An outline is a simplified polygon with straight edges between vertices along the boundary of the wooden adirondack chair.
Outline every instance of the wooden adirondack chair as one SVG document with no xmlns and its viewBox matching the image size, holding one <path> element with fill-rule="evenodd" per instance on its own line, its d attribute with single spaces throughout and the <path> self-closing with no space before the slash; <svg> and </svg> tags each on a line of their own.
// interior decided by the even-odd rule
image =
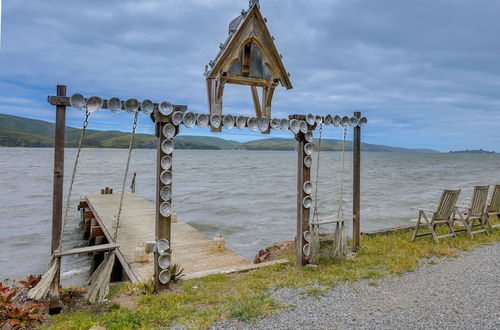
<svg viewBox="0 0 500 330">
<path fill-rule="evenodd" d="M 463 210 L 458 206 L 455 214 L 455 216 L 452 222 L 452 226 L 456 222 L 462 222 L 465 229 L 455 230 L 455 232 L 462 231 L 466 231 L 471 237 L 475 234 L 481 233 L 483 232 L 488 235 L 489 234 L 486 227 L 486 220 L 487 216 L 485 212 L 488 194 L 489 186 L 488 185 L 484 186 L 475 186 L 472 198 L 470 205 Z M 472 230 L 479 225 L 482 228 L 479 230 Z M 476 224 L 476 221 L 479 221 L 479 224 Z"/>
<path fill-rule="evenodd" d="M 423 209 L 419 209 L 419 215 L 412 239 L 413 242 L 418 237 L 432 235 L 433 238 L 437 243 L 439 238 L 452 237 L 456 237 L 452 224 L 454 217 L 456 203 L 460 193 L 460 189 L 456 190 L 444 190 L 439 203 L 435 211 Z M 446 224 L 448 227 L 448 234 L 438 236 L 435 231 L 435 229 L 438 224 Z M 423 221 L 430 228 L 428 233 L 417 234 Z M 430 221 L 427 213 L 432 214 Z"/>
<path fill-rule="evenodd" d="M 494 229 L 492 228 L 500 227 L 500 224 L 492 225 L 490 221 L 490 216 L 496 215 L 500 220 L 500 184 L 495 186 L 489 205 L 487 205 L 485 217 L 486 217 L 486 222 L 488 226 L 492 231 Z"/>
</svg>

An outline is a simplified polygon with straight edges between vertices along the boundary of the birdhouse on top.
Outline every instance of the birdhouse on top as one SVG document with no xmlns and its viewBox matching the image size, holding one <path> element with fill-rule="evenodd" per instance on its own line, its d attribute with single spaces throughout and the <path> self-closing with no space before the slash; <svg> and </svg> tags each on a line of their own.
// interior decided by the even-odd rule
<svg viewBox="0 0 500 330">
<path fill-rule="evenodd" d="M 274 39 L 271 35 L 266 25 L 266 19 L 261 16 L 259 0 L 250 0 L 248 10 L 243 10 L 239 16 L 229 23 L 229 34 L 224 43 L 220 44 L 220 50 L 215 59 L 210 62 L 205 69 L 210 114 L 222 114 L 223 95 L 225 84 L 231 84 L 246 85 L 250 86 L 256 116 L 271 119 L 271 104 L 275 88 L 280 84 L 287 89 L 293 88 L 289 75 L 283 64 L 281 56 L 278 52 L 274 43 Z M 259 99 L 259 93 L 257 88 L 261 88 L 262 104 Z"/>
</svg>

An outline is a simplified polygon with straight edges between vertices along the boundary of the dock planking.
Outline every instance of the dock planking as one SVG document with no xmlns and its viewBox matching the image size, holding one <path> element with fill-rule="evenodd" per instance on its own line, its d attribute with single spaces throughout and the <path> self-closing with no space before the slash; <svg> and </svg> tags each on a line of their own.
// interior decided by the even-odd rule
<svg viewBox="0 0 500 330">
<path fill-rule="evenodd" d="M 287 260 L 282 260 L 255 265 L 228 249 L 221 251 L 214 250 L 215 242 L 205 235 L 186 223 L 179 221 L 172 223 L 172 262 L 177 263 L 183 268 L 187 279 L 200 277 L 217 273 L 228 273 L 248 270 L 276 263 L 283 263 Z M 140 263 L 134 262 L 137 243 L 155 240 L 155 207 L 153 203 L 133 193 L 125 193 L 124 197 L 123 208 L 120 220 L 116 242 L 118 259 L 129 278 L 133 282 L 144 282 L 150 280 L 153 275 L 153 254 L 147 255 L 147 262 Z M 84 199 L 109 242 L 111 242 L 115 229 L 113 223 L 118 212 L 120 194 L 96 194 L 94 195 L 86 195 Z"/>
</svg>

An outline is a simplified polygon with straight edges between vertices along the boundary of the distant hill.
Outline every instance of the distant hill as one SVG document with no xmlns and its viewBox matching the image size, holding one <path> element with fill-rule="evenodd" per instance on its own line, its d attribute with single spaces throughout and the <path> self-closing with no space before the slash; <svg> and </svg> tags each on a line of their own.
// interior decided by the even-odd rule
<svg viewBox="0 0 500 330">
<path fill-rule="evenodd" d="M 0 114 L 0 146 L 9 147 L 53 147 L 54 130 L 55 124 L 47 122 L 15 116 Z M 175 148 L 180 149 L 243 150 L 295 150 L 297 142 L 293 139 L 274 138 L 261 139 L 243 143 L 214 137 L 202 136 L 177 136 L 175 140 Z M 85 142 L 85 147 L 100 148 L 128 148 L 130 138 L 130 134 L 118 131 L 109 131 L 87 130 Z M 380 145 L 362 143 L 362 151 L 396 152 L 413 152 L 426 153 L 439 151 L 424 149 L 410 149 Z M 140 149 L 156 148 L 156 139 L 153 135 L 145 134 L 137 134 L 134 147 Z M 81 129 L 66 127 L 66 147 L 76 147 L 81 133 Z M 331 151 L 342 151 L 342 140 L 324 139 L 321 144 L 322 150 Z M 348 141 L 345 150 L 352 151 L 352 142 Z"/>
<path fill-rule="evenodd" d="M 0 114 L 0 146 L 15 147 L 53 147 L 53 142 L 55 125 L 52 123 L 15 116 Z M 85 141 L 85 146 L 95 148 L 128 148 L 131 134 L 118 131 L 109 131 L 87 130 Z M 215 137 L 187 136 L 178 136 L 175 141 L 175 147 L 181 149 L 234 149 L 238 142 L 230 141 Z M 134 147 L 140 149 L 151 149 L 156 148 L 156 137 L 149 134 L 136 134 Z M 77 147 L 81 132 L 81 129 L 66 127 L 65 132 L 65 145 L 68 147 Z"/>
<path fill-rule="evenodd" d="M 464 150 L 454 151 L 450 151 L 450 153 L 475 153 L 473 154 L 482 153 L 488 153 L 493 154 L 496 152 L 494 151 L 488 151 L 481 149 L 477 150 Z"/>
<path fill-rule="evenodd" d="M 239 144 L 236 149 L 253 150 L 295 150 L 297 144 L 294 139 L 274 138 L 257 140 Z M 364 143 L 361 146 L 362 151 L 383 152 L 406 152 L 429 153 L 438 153 L 438 151 L 429 149 L 411 149 Z M 321 150 L 328 151 L 341 151 L 342 149 L 343 141 L 335 139 L 322 139 L 321 144 Z M 346 151 L 352 151 L 352 141 L 347 141 L 346 146 Z M 314 141 L 317 145 L 317 140 Z"/>
</svg>

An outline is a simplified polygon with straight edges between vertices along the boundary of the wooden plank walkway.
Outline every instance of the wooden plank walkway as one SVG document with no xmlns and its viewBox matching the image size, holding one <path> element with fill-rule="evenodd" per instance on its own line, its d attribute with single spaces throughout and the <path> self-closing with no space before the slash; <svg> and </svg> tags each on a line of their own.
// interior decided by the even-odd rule
<svg viewBox="0 0 500 330">
<path fill-rule="evenodd" d="M 227 273 L 252 269 L 276 263 L 284 263 L 284 260 L 255 265 L 228 249 L 221 251 L 214 251 L 215 242 L 205 235 L 184 222 L 179 221 L 172 223 L 172 261 L 181 265 L 185 270 L 186 278 L 193 278 L 205 276 L 214 273 Z M 147 255 L 147 262 L 141 263 L 134 262 L 135 256 L 135 249 L 139 242 L 155 241 L 154 229 L 155 225 L 155 205 L 141 197 L 127 192 L 124 196 L 123 208 L 120 220 L 116 243 L 119 247 L 117 251 L 118 258 L 123 268 L 132 282 L 144 282 L 150 280 L 153 274 L 153 254 Z M 118 212 L 120 194 L 97 194 L 88 195 L 84 198 L 107 239 L 110 243 L 114 234 L 113 222 Z"/>
</svg>

